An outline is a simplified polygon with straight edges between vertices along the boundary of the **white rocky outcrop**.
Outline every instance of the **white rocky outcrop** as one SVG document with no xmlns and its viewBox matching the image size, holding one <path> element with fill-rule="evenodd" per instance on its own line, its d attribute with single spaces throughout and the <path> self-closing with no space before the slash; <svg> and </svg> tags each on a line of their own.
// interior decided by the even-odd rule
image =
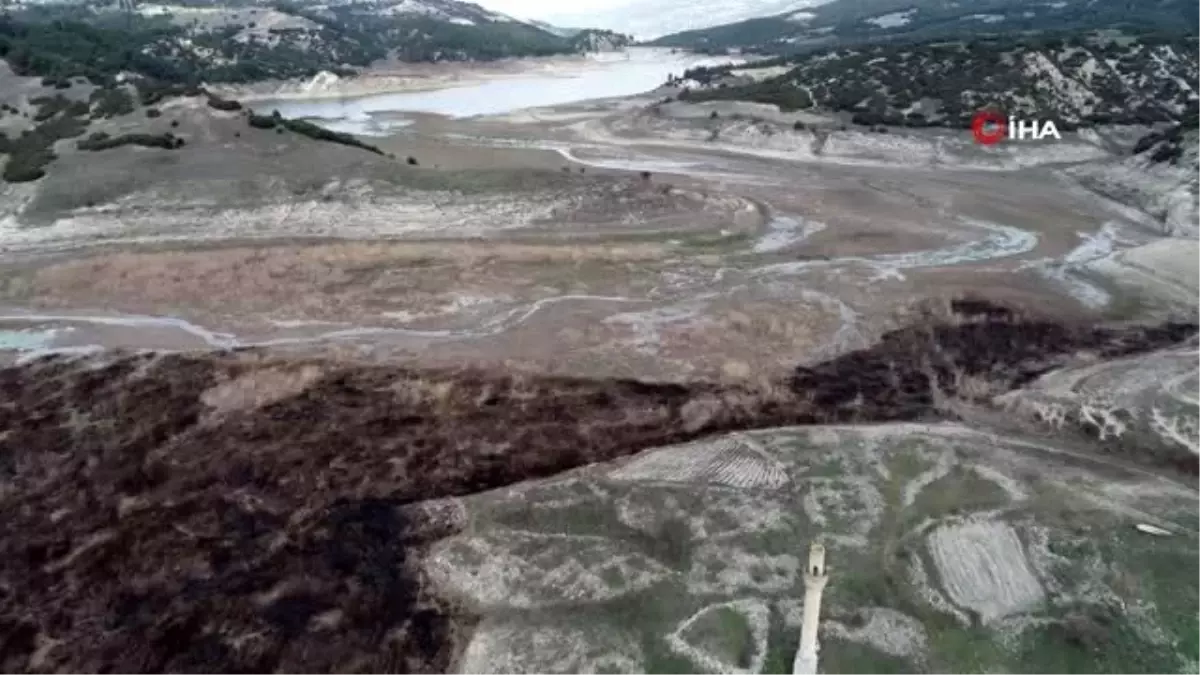
<svg viewBox="0 0 1200 675">
<path fill-rule="evenodd" d="M 1067 173 L 1090 189 L 1144 211 L 1162 223 L 1162 233 L 1174 237 L 1200 237 L 1200 212 L 1196 207 L 1200 193 L 1200 174 L 1192 168 L 1155 163 L 1143 156 L 1136 156 L 1122 161 L 1093 163 L 1067 169 Z"/>
<path fill-rule="evenodd" d="M 308 81 L 303 83 L 300 88 L 302 92 L 309 93 L 318 93 L 326 91 L 336 86 L 342 80 L 337 74 L 327 71 L 320 71 Z"/>
<path fill-rule="evenodd" d="M 1144 211 L 1161 223 L 1161 233 L 1169 236 L 1200 237 L 1200 212 L 1198 208 L 1198 172 L 1200 164 L 1197 159 L 1197 132 L 1193 131 L 1184 135 L 1182 156 L 1174 162 L 1156 162 L 1151 159 L 1151 151 L 1117 160 L 1082 165 L 1068 169 L 1067 173 L 1091 190 Z"/>
</svg>

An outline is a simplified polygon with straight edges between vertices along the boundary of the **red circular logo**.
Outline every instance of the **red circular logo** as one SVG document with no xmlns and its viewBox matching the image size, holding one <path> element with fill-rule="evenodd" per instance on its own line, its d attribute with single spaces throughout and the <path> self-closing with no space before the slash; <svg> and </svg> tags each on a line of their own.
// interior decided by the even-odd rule
<svg viewBox="0 0 1200 675">
<path fill-rule="evenodd" d="M 994 145 L 1007 136 L 1008 130 L 1007 118 L 999 112 L 991 111 L 978 111 L 972 119 L 971 126 L 972 133 L 977 143 L 984 145 Z"/>
</svg>

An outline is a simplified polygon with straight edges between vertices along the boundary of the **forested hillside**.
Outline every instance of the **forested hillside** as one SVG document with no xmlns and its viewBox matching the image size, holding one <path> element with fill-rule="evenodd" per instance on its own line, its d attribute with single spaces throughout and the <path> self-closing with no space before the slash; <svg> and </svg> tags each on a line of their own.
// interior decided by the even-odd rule
<svg viewBox="0 0 1200 675">
<path fill-rule="evenodd" d="M 775 54 L 787 54 L 814 48 L 855 45 L 881 41 L 926 41 L 931 39 L 1027 33 L 1072 32 L 1102 29 L 1136 33 L 1158 32 L 1195 34 L 1200 15 L 1197 3 L 1191 0 L 1158 0 L 1134 3 L 1127 0 L 977 0 L 966 2 L 956 0 L 837 0 L 803 10 L 668 35 L 654 41 L 650 44 L 720 53 L 735 49 Z"/>
<path fill-rule="evenodd" d="M 523 56 L 540 56 L 617 48 L 629 43 L 629 38 L 605 31 L 582 31 L 567 37 L 455 0 L 390 3 L 385 0 L 319 5 L 281 0 L 273 5 L 203 4 L 192 0 L 189 4 L 122 7 L 101 4 L 26 7 L 0 15 L 0 54 L 18 73 L 62 80 L 78 75 L 100 82 L 125 71 L 170 82 L 244 82 L 312 76 L 321 70 L 346 74 L 386 58 L 408 61 L 490 60 Z"/>
<path fill-rule="evenodd" d="M 952 43 L 936 42 L 913 45 L 871 45 L 858 48 L 837 49 L 756 63 L 754 68 L 702 68 L 686 72 L 681 100 L 737 99 L 773 103 L 790 110 L 811 108 L 852 113 L 856 123 L 919 126 L 969 126 L 972 114 L 983 108 L 995 108 L 1011 114 L 1054 119 L 1064 126 L 1112 123 L 1150 123 L 1180 121 L 1196 110 L 1198 70 L 1196 38 L 1116 40 L 1078 35 L 1071 38 L 994 38 Z M 774 77 L 754 78 L 755 73 L 770 73 L 782 66 L 790 69 Z"/>
</svg>

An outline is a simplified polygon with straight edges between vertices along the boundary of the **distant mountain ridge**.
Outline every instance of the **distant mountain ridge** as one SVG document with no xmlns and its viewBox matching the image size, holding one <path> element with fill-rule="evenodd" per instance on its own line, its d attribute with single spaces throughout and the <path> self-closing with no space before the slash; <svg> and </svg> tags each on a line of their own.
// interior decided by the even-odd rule
<svg viewBox="0 0 1200 675">
<path fill-rule="evenodd" d="M 899 40 L 960 39 L 968 36 L 1111 29 L 1136 32 L 1153 31 L 1196 34 L 1200 11 L 1195 0 L 1159 0 L 1135 5 L 1125 0 L 922 0 L 836 0 L 826 3 L 814 3 L 800 11 L 784 10 L 779 13 L 661 36 L 650 43 L 659 46 L 684 48 L 705 52 L 740 50 L 782 54 L 815 48 Z"/>
<path fill-rule="evenodd" d="M 557 32 L 460 0 L 275 0 L 269 3 L 243 0 L 165 0 L 159 3 L 132 0 L 96 0 L 69 4 L 13 4 L 0 19 L 0 53 L 18 73 L 63 80 L 77 75 L 102 80 L 127 72 L 171 82 L 251 82 L 274 79 L 310 78 L 323 70 L 345 76 L 383 60 L 442 62 L 566 54 L 619 49 L 631 42 L 627 35 L 592 29 Z"/>
<path fill-rule="evenodd" d="M 678 0 L 636 0 L 613 8 L 582 13 L 562 12 L 546 18 L 555 25 L 585 25 L 608 29 L 632 35 L 641 40 L 649 40 L 677 32 L 703 28 L 802 9 L 822 3 L 825 0 L 692 0 L 685 2 Z"/>
<path fill-rule="evenodd" d="M 530 20 L 529 23 L 548 32 L 564 37 L 570 37 L 582 31 L 583 29 L 558 26 L 543 21 L 535 20 Z"/>
</svg>

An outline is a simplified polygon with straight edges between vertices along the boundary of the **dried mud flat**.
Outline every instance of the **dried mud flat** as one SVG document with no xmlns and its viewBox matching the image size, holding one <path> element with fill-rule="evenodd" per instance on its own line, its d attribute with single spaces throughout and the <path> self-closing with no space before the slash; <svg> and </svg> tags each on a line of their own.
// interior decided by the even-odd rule
<svg viewBox="0 0 1200 675">
<path fill-rule="evenodd" d="M 239 114 L 214 111 L 195 98 L 165 102 L 162 117 L 147 121 L 141 113 L 95 124 L 109 132 L 170 130 L 189 142 L 178 153 L 126 147 L 100 153 L 63 152 L 45 180 L 12 189 L 1 202 L 0 339 L 27 349 L 175 349 L 258 345 L 313 352 L 334 346 L 385 361 L 416 360 L 425 365 L 512 364 L 558 374 L 674 380 L 735 376 L 747 379 L 865 347 L 897 324 L 893 312 L 917 299 L 985 290 L 993 299 L 1025 302 L 1065 316 L 1134 314 L 1149 305 L 1086 269 L 1091 260 L 1148 237 L 1135 218 L 1069 186 L 1053 174 L 912 169 L 901 163 L 842 164 L 804 155 L 759 153 L 750 146 L 719 147 L 646 133 L 681 121 L 645 111 L 648 98 L 597 102 L 466 120 L 424 120 L 377 142 L 397 157 L 250 128 Z M 626 135 L 614 132 L 626 117 L 639 122 Z M 406 165 L 409 153 L 420 154 L 420 166 Z"/>
<path fill-rule="evenodd" d="M 0 529 L 0 653 L 6 670 L 241 671 L 442 671 L 449 667 L 473 621 L 471 608 L 438 595 L 420 562 L 428 545 L 464 526 L 455 509 L 437 508 L 438 498 L 464 495 L 718 432 L 796 424 L 943 418 L 954 414 L 938 401 L 980 398 L 964 382 L 984 382 L 997 394 L 1083 351 L 1113 357 L 1176 344 L 1197 334 L 1194 325 L 1110 328 L 1055 325 L 978 301 L 959 302 L 938 323 L 895 331 L 874 349 L 852 353 L 761 387 L 700 383 L 685 385 L 470 371 L 425 371 L 333 360 L 281 358 L 257 350 L 91 357 L 52 356 L 0 370 L 0 498 L 6 517 Z M 1148 465 L 1196 473 L 1195 456 L 1137 458 Z"/>
</svg>

